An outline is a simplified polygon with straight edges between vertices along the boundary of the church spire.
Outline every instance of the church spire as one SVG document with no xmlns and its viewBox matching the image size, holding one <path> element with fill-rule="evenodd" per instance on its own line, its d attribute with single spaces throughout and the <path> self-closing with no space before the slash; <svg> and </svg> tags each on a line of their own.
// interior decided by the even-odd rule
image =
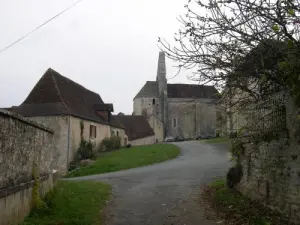
<svg viewBox="0 0 300 225">
<path fill-rule="evenodd" d="M 165 57 L 165 53 L 161 51 L 159 53 L 158 65 L 157 74 L 156 81 L 163 80 L 167 79 L 166 78 L 166 68 Z"/>
</svg>

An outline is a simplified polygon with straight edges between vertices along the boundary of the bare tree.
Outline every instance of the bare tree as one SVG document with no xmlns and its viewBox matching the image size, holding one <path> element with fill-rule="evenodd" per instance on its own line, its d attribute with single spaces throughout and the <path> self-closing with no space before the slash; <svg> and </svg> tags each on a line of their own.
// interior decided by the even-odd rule
<svg viewBox="0 0 300 225">
<path fill-rule="evenodd" d="M 203 84 L 212 83 L 222 91 L 222 102 L 231 109 L 240 110 L 253 105 L 259 100 L 266 99 L 282 89 L 290 90 L 300 104 L 300 93 L 296 87 L 299 83 L 298 75 L 300 70 L 300 49 L 299 44 L 300 32 L 299 28 L 300 22 L 300 0 L 200 0 L 194 1 L 190 0 L 186 6 L 187 13 L 179 19 L 182 25 L 175 37 L 176 45 L 171 45 L 165 40 L 159 39 L 160 48 L 165 52 L 168 57 L 178 62 L 180 68 L 195 69 L 193 79 L 197 80 Z"/>
</svg>

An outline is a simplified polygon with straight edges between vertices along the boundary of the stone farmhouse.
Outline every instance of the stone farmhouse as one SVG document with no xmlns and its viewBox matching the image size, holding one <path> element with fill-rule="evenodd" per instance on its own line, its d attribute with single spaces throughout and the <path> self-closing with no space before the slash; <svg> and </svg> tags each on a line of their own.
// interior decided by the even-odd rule
<svg viewBox="0 0 300 225">
<path fill-rule="evenodd" d="M 106 137 L 111 137 L 112 134 L 121 137 L 121 144 L 125 145 L 128 139 L 125 133 L 124 127 L 116 120 L 112 114 L 113 110 L 113 104 L 107 104 L 101 99 L 100 95 L 87 89 L 71 80 L 61 75 L 52 69 L 48 69 L 34 87 L 26 99 L 20 106 L 11 108 L 10 110 L 20 114 L 25 117 L 30 117 L 30 119 L 41 123 L 55 131 L 55 142 L 57 169 L 62 173 L 67 172 L 69 163 L 73 160 L 81 140 L 81 132 L 84 139 L 93 143 L 97 149 L 101 142 Z"/>
<path fill-rule="evenodd" d="M 153 130 L 144 116 L 126 115 L 117 115 L 115 117 L 120 124 L 124 126 L 125 130 L 125 133 L 128 138 L 128 144 L 131 144 L 132 146 L 153 144 L 156 142 L 155 137 L 154 131 Z"/>
<path fill-rule="evenodd" d="M 158 67 L 156 81 L 147 81 L 134 98 L 133 103 L 133 115 L 144 115 L 149 122 L 155 133 L 156 140 L 159 142 L 163 141 L 167 136 L 175 137 L 179 137 L 187 139 L 193 139 L 198 136 L 215 136 L 217 125 L 217 110 L 216 106 L 213 102 L 217 98 L 218 92 L 214 86 L 185 84 L 171 84 L 167 83 L 166 74 L 166 69 L 165 56 L 163 52 L 159 52 Z"/>
</svg>

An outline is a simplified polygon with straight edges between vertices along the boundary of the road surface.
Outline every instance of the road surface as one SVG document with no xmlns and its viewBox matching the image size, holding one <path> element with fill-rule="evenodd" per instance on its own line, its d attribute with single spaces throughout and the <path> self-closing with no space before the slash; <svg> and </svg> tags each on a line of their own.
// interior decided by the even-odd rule
<svg viewBox="0 0 300 225">
<path fill-rule="evenodd" d="M 113 187 L 113 196 L 111 201 L 108 206 L 107 215 L 107 225 L 144 225 L 148 224 L 153 225 L 211 225 L 216 222 L 206 220 L 203 214 L 203 208 L 199 200 L 200 184 L 208 183 L 221 176 L 225 175 L 230 165 L 227 148 L 226 144 L 203 144 L 198 141 L 190 141 L 174 143 L 181 148 L 181 154 L 178 158 L 158 164 L 117 172 L 99 175 L 94 175 L 85 177 L 71 178 L 74 180 L 97 180 L 111 184 Z"/>
</svg>

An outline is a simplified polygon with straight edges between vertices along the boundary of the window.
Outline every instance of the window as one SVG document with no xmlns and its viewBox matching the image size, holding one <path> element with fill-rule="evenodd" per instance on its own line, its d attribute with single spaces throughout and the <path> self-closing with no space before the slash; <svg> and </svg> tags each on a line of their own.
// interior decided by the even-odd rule
<svg viewBox="0 0 300 225">
<path fill-rule="evenodd" d="M 153 99 L 152 102 L 153 105 L 155 105 L 155 99 Z"/>
<path fill-rule="evenodd" d="M 92 125 L 90 125 L 90 138 L 96 138 L 96 126 Z"/>
<path fill-rule="evenodd" d="M 119 137 L 119 131 L 116 131 L 116 136 Z"/>
<path fill-rule="evenodd" d="M 173 118 L 173 127 L 177 127 L 177 119 L 175 118 Z"/>
</svg>

